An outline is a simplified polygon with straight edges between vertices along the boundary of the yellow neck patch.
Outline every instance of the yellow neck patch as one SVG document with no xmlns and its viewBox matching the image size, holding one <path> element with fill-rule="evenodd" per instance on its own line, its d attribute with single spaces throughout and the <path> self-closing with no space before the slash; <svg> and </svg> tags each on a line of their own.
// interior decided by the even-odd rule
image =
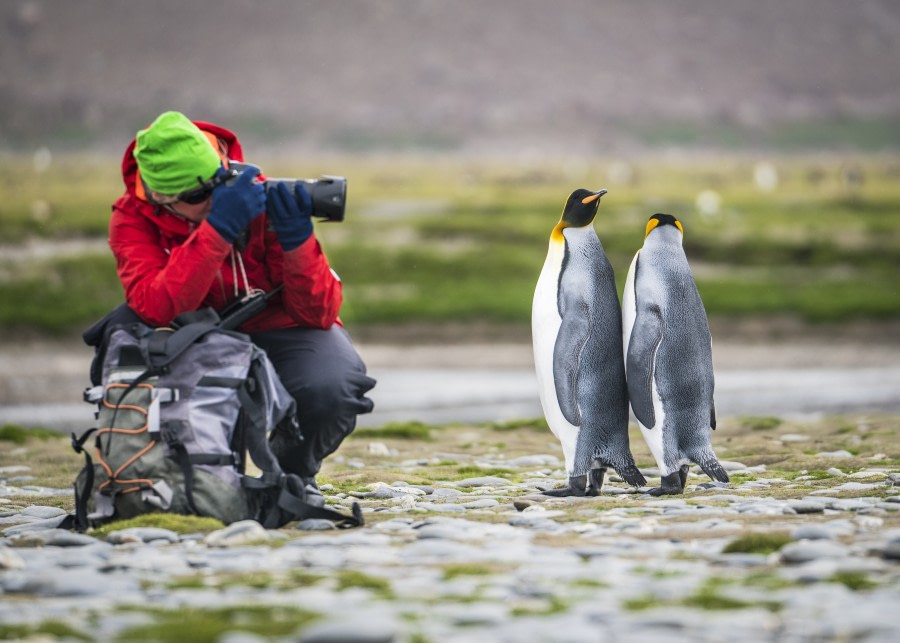
<svg viewBox="0 0 900 643">
<path fill-rule="evenodd" d="M 561 220 L 554 228 L 551 233 L 551 237 L 550 237 L 552 241 L 560 242 L 564 242 L 563 230 L 568 226 Z"/>
</svg>

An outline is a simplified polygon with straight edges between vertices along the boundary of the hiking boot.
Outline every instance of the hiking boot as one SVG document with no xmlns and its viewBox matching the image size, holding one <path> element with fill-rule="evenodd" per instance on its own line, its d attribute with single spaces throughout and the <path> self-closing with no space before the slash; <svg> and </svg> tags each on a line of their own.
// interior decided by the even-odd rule
<svg viewBox="0 0 900 643">
<path fill-rule="evenodd" d="M 316 507 L 323 507 L 325 503 L 324 498 L 320 490 L 314 477 L 302 477 L 303 483 L 304 483 L 305 501 L 309 504 Z"/>
<path fill-rule="evenodd" d="M 305 479 L 309 477 L 314 481 L 314 475 L 319 468 L 311 461 L 306 443 L 299 429 L 294 422 L 282 422 L 276 426 L 270 435 L 269 440 L 270 449 L 285 473 L 293 473 Z"/>
</svg>

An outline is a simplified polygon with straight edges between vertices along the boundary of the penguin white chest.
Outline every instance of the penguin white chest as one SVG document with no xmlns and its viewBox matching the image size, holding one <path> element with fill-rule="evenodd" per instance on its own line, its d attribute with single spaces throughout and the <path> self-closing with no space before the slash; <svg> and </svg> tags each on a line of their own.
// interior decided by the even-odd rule
<svg viewBox="0 0 900 643">
<path fill-rule="evenodd" d="M 655 418 L 655 425 L 651 427 L 646 426 L 638 419 L 638 425 L 647 444 L 657 463 L 663 463 L 663 429 L 665 414 L 659 393 L 655 376 L 655 353 L 649 361 L 638 365 L 641 370 L 637 373 L 626 368 L 626 378 L 649 378 L 650 392 Z M 640 250 L 632 260 L 627 276 L 622 301 L 623 331 L 623 354 L 627 365 L 631 340 L 637 316 L 638 303 L 636 293 L 636 282 L 638 278 Z"/>
<path fill-rule="evenodd" d="M 565 255 L 565 240 L 552 238 L 550 242 L 547 256 L 535 289 L 532 311 L 532 334 L 534 357 L 540 400 L 548 424 L 554 434 L 560 441 L 568 466 L 574 455 L 579 428 L 568 422 L 563 415 L 558 401 L 554 379 L 554 351 L 558 334 L 561 326 L 561 319 L 558 306 L 558 288 Z"/>
</svg>

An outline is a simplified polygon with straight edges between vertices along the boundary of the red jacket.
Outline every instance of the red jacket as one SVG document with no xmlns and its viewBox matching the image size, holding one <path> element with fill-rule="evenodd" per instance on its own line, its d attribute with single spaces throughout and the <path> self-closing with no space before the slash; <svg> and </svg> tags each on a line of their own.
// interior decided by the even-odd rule
<svg viewBox="0 0 900 643">
<path fill-rule="evenodd" d="M 124 287 L 127 304 L 147 322 L 156 326 L 165 325 L 180 313 L 210 306 L 218 310 L 246 293 L 240 265 L 232 254 L 232 246 L 206 221 L 196 224 L 138 197 L 135 188 L 137 165 L 132 154 L 135 144 L 132 140 L 121 163 L 126 193 L 112 205 L 109 243 L 117 262 L 117 272 Z M 298 326 L 327 328 L 337 322 L 342 296 L 341 282 L 332 270 L 314 235 L 294 250 L 285 253 L 263 214 L 251 222 L 249 242 L 241 257 L 250 287 L 268 291 L 283 282 L 285 288 L 270 301 L 267 309 L 240 327 L 244 333 Z M 243 162 L 242 147 L 233 132 L 208 123 L 195 122 L 200 128 L 217 136 L 227 147 L 228 159 Z M 239 295 L 235 296 L 235 282 L 239 287 Z"/>
</svg>

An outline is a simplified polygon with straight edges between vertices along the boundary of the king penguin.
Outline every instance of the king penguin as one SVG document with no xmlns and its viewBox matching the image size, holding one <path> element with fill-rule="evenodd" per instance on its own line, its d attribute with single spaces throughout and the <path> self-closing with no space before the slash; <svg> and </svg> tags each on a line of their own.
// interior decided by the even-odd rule
<svg viewBox="0 0 900 643">
<path fill-rule="evenodd" d="M 578 189 L 569 196 L 560 220 L 551 232 L 548 253 L 535 289 L 532 311 L 532 334 L 535 364 L 541 403 L 549 427 L 561 443 L 568 475 L 568 487 L 543 492 L 553 496 L 599 495 L 607 467 L 611 466 L 631 485 L 642 486 L 646 481 L 636 467 L 629 447 L 628 430 L 628 403 L 622 352 L 620 307 L 613 270 L 593 227 L 600 200 L 607 191 Z"/>
<path fill-rule="evenodd" d="M 683 493 L 691 461 L 698 464 L 708 476 L 725 483 L 730 479 L 713 452 L 711 445 L 711 431 L 716 426 L 711 338 L 706 313 L 682 246 L 683 226 L 675 217 L 667 214 L 654 214 L 646 225 L 644 245 L 635 255 L 628 272 L 623 299 L 623 346 L 630 403 L 643 435 L 660 469 L 661 486 L 650 491 L 653 496 Z"/>
</svg>

